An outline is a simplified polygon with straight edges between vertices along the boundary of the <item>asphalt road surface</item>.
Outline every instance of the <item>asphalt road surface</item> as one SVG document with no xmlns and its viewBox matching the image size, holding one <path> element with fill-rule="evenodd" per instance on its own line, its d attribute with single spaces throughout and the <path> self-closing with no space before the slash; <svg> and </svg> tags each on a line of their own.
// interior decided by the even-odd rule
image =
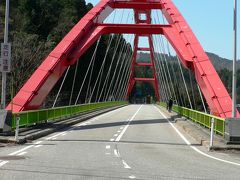
<svg viewBox="0 0 240 180">
<path fill-rule="evenodd" d="M 240 156 L 216 152 L 209 152 L 198 144 L 190 137 L 177 129 L 175 125 L 167 120 L 165 115 L 155 105 L 130 105 L 105 114 L 104 114 L 69 128 L 32 142 L 21 146 L 13 146 L 0 148 L 0 180 L 60 180 L 77 179 L 144 179 L 240 179 Z"/>
</svg>

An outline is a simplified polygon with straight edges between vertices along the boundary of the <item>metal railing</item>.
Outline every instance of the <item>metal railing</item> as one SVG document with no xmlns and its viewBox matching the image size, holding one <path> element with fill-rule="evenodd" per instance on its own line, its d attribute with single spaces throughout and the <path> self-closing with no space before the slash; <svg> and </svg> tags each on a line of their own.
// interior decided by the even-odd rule
<svg viewBox="0 0 240 180">
<path fill-rule="evenodd" d="M 224 136 L 225 128 L 225 119 L 215 116 L 198 111 L 183 107 L 174 105 L 173 107 L 173 111 L 177 113 L 182 116 L 186 117 L 186 118 L 191 120 L 196 123 L 200 124 L 205 127 L 209 129 L 211 128 L 211 120 L 213 117 L 215 122 L 214 127 L 214 132 L 219 134 L 223 136 Z M 162 102 L 161 101 L 160 106 L 167 107 L 166 103 Z"/>
<path fill-rule="evenodd" d="M 107 102 L 93 103 L 85 104 L 70 106 L 59 107 L 55 108 L 38 110 L 21 112 L 19 113 L 13 113 L 12 123 L 11 126 L 13 129 L 16 128 L 16 120 L 18 116 L 20 118 L 19 127 L 26 127 L 46 122 L 54 121 L 56 120 L 68 118 L 78 115 L 81 113 L 88 112 L 94 110 L 106 108 L 123 105 L 128 104 L 128 102 L 124 101 L 110 101 L 112 102 Z"/>
</svg>

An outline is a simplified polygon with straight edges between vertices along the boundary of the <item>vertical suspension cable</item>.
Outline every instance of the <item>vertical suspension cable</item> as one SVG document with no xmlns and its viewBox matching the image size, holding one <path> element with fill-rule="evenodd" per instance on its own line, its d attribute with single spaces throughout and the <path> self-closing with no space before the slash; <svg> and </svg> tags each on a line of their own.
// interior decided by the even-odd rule
<svg viewBox="0 0 240 180">
<path fill-rule="evenodd" d="M 123 45 L 120 51 L 117 61 L 116 69 L 114 70 L 117 70 L 117 68 L 119 65 L 121 57 L 123 61 L 124 60 L 126 56 L 126 52 L 125 55 L 122 56 L 123 52 L 124 51 L 126 50 L 127 52 L 127 44 L 124 40 L 123 42 Z M 113 96 L 113 92 L 115 89 L 113 86 L 113 82 L 115 78 L 117 71 L 115 71 L 112 78 L 109 89 L 106 96 L 109 96 L 111 88 L 112 90 L 112 94 Z M 120 74 L 122 68 L 122 64 L 123 64 L 122 62 L 119 73 L 118 72 L 118 76 L 115 82 L 115 84 L 118 83 L 118 78 Z"/>
<path fill-rule="evenodd" d="M 111 35 L 110 34 L 109 41 L 106 51 L 104 59 L 98 75 L 97 80 L 96 78 L 95 84 L 89 99 L 89 104 L 91 101 L 93 96 L 97 83 L 99 84 L 98 88 L 97 89 L 97 93 L 95 99 L 96 102 L 97 100 L 97 96 L 98 98 L 99 91 L 101 84 L 102 77 L 105 64 L 108 53 L 109 50 L 113 39 L 113 35 Z M 114 12 L 112 23 L 114 23 L 116 14 L 116 9 Z M 99 83 L 98 81 L 99 79 Z"/>
<path fill-rule="evenodd" d="M 123 60 L 121 64 L 121 67 L 123 67 L 122 71 L 119 72 L 118 75 L 116 82 L 113 88 L 112 94 L 114 95 L 117 89 L 120 89 L 122 84 L 124 74 L 126 70 L 127 64 L 127 62 L 126 57 L 128 53 L 127 54 L 128 48 L 128 43 L 126 42 L 124 46 L 124 50 L 125 52 L 123 58 Z M 121 55 L 119 55 L 119 58 L 121 58 Z"/>
<path fill-rule="evenodd" d="M 202 93 L 198 84 L 197 83 L 197 87 L 200 95 L 201 100 L 205 113 L 207 113 L 207 111 L 203 98 Z"/>
<path fill-rule="evenodd" d="M 181 66 L 179 57 L 177 56 L 178 63 L 180 70 L 183 82 L 184 82 L 185 90 L 186 91 L 189 103 L 191 109 L 193 109 L 192 103 L 190 98 L 188 90 L 185 79 L 183 73 L 182 67 Z"/>
<path fill-rule="evenodd" d="M 126 74 L 124 80 L 122 84 L 122 88 L 121 92 L 122 92 L 119 97 L 122 98 L 127 97 L 129 81 L 130 81 L 131 75 L 132 65 L 131 67 L 133 60 L 133 54 L 134 56 L 133 50 L 132 52 L 130 48 L 129 53 L 130 54 L 131 54 L 127 60 L 127 65 Z"/>
<path fill-rule="evenodd" d="M 121 76 L 119 84 L 116 86 L 115 87 L 113 94 L 116 94 L 118 89 L 118 93 L 119 91 L 118 95 L 119 96 L 115 95 L 116 96 L 121 99 L 123 99 L 125 95 L 126 98 L 125 91 L 127 91 L 128 81 L 129 83 L 131 69 L 131 65 L 132 61 L 133 53 L 131 55 L 131 45 L 129 50 L 129 46 L 127 42 L 126 47 L 126 52 L 125 61 L 124 59 L 125 64 L 123 72 Z M 129 41 L 130 42 L 132 42 L 134 37 L 133 35 Z M 127 58 L 128 57 L 130 58 Z"/>
<path fill-rule="evenodd" d="M 170 81 L 170 83 L 174 97 L 177 103 L 177 106 L 179 104 L 177 99 L 176 94 L 174 89 L 172 80 L 169 69 L 167 61 L 166 56 L 164 45 L 162 36 L 159 36 L 162 38 L 160 40 L 161 44 L 159 45 L 162 45 L 163 55 L 165 62 L 166 67 L 168 76 Z"/>
<path fill-rule="evenodd" d="M 52 106 L 52 108 L 54 108 L 56 104 L 57 100 L 62 89 L 64 83 L 69 71 L 70 67 L 69 65 L 66 71 L 63 79 L 60 87 L 56 97 Z"/>
<path fill-rule="evenodd" d="M 194 91 L 193 87 L 193 83 L 192 80 L 193 82 L 191 72 L 192 71 L 188 70 L 190 79 L 190 83 L 192 92 L 192 96 L 194 107 L 195 110 L 196 108 L 196 104 Z"/>
<path fill-rule="evenodd" d="M 173 83 L 170 73 L 168 64 L 166 56 L 164 44 L 163 38 L 160 34 L 160 41 L 159 39 L 160 44 L 160 48 L 161 48 L 163 53 L 163 57 L 165 64 L 167 72 L 170 85 L 171 88 L 169 89 L 172 89 L 173 94 L 176 101 L 177 105 L 179 104 L 178 101 L 175 90 L 174 91 Z M 159 23 L 160 24 L 160 18 L 158 17 Z M 155 23 L 158 23 L 155 19 L 154 18 Z M 158 13 L 157 15 L 158 16 Z"/>
<path fill-rule="evenodd" d="M 175 89 L 177 90 L 179 96 L 180 104 L 180 105 L 184 105 L 185 107 L 184 101 L 182 97 L 182 93 L 181 95 L 179 88 L 180 90 L 181 85 L 180 85 L 178 80 L 177 82 L 177 79 L 175 71 L 172 63 L 170 63 L 171 70 L 174 78 L 175 83 L 174 81 L 175 87 L 180 87 Z M 167 45 L 169 56 L 169 57 L 173 57 L 172 56 L 170 52 L 169 44 L 167 41 Z M 174 59 L 172 58 L 171 58 L 172 60 Z"/>
<path fill-rule="evenodd" d="M 70 106 L 72 102 L 73 90 L 74 92 L 76 78 L 77 73 L 78 69 L 79 61 L 77 61 L 75 69 L 73 83 L 71 91 L 71 93 L 69 102 L 69 106 Z"/>
<path fill-rule="evenodd" d="M 90 68 L 93 63 L 93 68 L 94 66 L 94 64 L 96 56 L 97 51 L 101 38 L 101 36 L 100 36 L 97 42 L 96 46 L 94 50 L 94 52 L 92 56 L 91 60 L 86 73 L 83 81 L 79 90 L 79 92 L 76 99 L 75 104 L 76 105 L 78 101 L 84 85 L 88 74 Z M 91 75 L 92 77 L 92 74 Z"/>
<path fill-rule="evenodd" d="M 159 47 L 160 46 L 155 45 L 157 50 L 159 53 L 157 55 L 158 64 L 160 69 L 161 74 L 162 72 L 162 77 L 165 88 L 165 91 L 168 99 L 166 100 L 170 99 L 171 95 L 171 93 L 169 85 L 167 82 L 169 82 L 167 78 L 167 76 L 164 68 L 162 62 L 162 57 L 161 53 L 162 53 Z M 155 44 L 157 44 L 156 42 Z"/>
<path fill-rule="evenodd" d="M 130 49 L 128 53 L 129 57 L 130 58 L 126 58 L 126 68 L 125 75 L 121 84 L 120 85 L 118 98 L 121 99 L 125 99 L 123 98 L 127 96 L 128 83 L 130 78 L 131 70 L 131 63 L 133 59 L 133 52 L 132 55 Z M 128 57 L 127 55 L 126 57 Z"/>
<path fill-rule="evenodd" d="M 165 90 L 163 86 L 164 81 L 163 83 L 161 72 L 162 73 L 160 69 L 158 59 L 158 55 L 157 57 L 158 53 L 157 48 L 154 48 L 155 51 L 156 49 L 156 54 L 154 51 L 154 58 L 156 66 L 156 70 L 157 74 L 158 83 L 161 89 L 161 93 L 159 91 L 159 94 L 162 94 L 161 97 L 161 99 L 163 95 L 164 96 L 164 102 L 165 100 Z M 153 38 L 153 45 L 156 46 L 155 44 L 154 35 Z"/>
<path fill-rule="evenodd" d="M 107 87 L 109 80 L 109 78 L 111 73 L 112 67 L 115 57 L 117 53 L 118 48 L 121 41 L 121 35 L 118 35 L 115 46 L 114 51 L 111 62 L 107 75 L 105 81 L 103 85 L 103 87 L 100 94 L 98 101 L 99 102 L 102 96 L 103 92 L 105 88 L 106 85 Z M 122 23 L 123 17 L 125 10 L 123 10 L 121 16 L 120 23 Z M 115 71 L 116 71 L 118 65 L 119 59 L 117 62 L 117 66 L 115 67 Z M 129 15 L 129 14 L 128 12 L 127 19 L 128 21 Z M 104 100 L 105 102 L 107 98 L 106 95 Z M 112 81 L 114 77 L 113 76 L 111 81 L 112 83 Z M 115 74 L 115 73 L 114 71 L 114 76 Z M 109 84 L 111 85 L 111 83 Z M 106 94 L 105 92 L 104 94 Z"/>
<path fill-rule="evenodd" d="M 115 56 L 116 56 L 117 50 L 119 46 L 120 41 L 121 37 L 120 39 L 121 36 L 119 34 L 118 36 L 114 50 L 114 53 L 112 57 L 111 61 L 106 77 L 102 88 L 99 96 L 97 102 L 99 102 L 101 98 L 104 91 L 105 87 L 108 83 L 109 79 L 113 64 Z"/>
<path fill-rule="evenodd" d="M 170 65 L 174 79 L 176 85 L 177 84 L 178 87 L 182 87 L 178 84 L 180 83 L 177 81 L 176 75 L 174 71 L 173 64 L 170 63 Z M 176 90 L 178 91 L 180 103 L 183 104 L 184 102 L 182 98 L 181 94 L 178 88 L 176 88 Z M 170 42 L 166 41 L 167 45 L 168 54 L 170 58 L 172 57 L 170 52 L 169 43 Z M 163 13 L 161 13 L 162 17 L 163 24 L 165 24 L 165 21 Z M 156 13 L 157 17 L 159 20 L 160 22 L 160 16 L 159 18 L 157 11 Z M 176 92 L 175 95 L 176 97 Z M 175 88 L 172 88 L 174 89 L 175 89 Z"/>
<path fill-rule="evenodd" d="M 101 65 L 99 73 L 95 82 L 95 84 L 93 88 L 92 92 L 89 99 L 89 103 L 91 102 L 93 95 L 97 85 L 97 83 L 99 83 L 99 86 L 97 91 L 98 93 L 101 82 L 102 75 L 104 67 L 106 60 L 107 55 L 111 44 L 112 42 L 113 37 L 111 34 L 109 37 L 109 41 L 108 46 L 106 51 L 105 56 L 103 60 L 102 65 Z M 98 82 L 98 81 L 100 77 L 100 81 Z"/>
</svg>

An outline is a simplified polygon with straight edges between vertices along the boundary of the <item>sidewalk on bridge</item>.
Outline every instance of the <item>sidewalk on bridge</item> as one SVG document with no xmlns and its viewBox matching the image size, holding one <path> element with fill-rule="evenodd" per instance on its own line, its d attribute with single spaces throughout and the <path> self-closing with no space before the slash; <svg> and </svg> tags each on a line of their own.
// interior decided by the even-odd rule
<svg viewBox="0 0 240 180">
<path fill-rule="evenodd" d="M 181 117 L 181 116 L 174 112 L 169 113 L 166 109 L 160 106 L 159 107 L 170 120 L 175 123 L 175 124 L 179 130 L 188 134 L 203 146 L 204 146 L 209 149 L 210 140 L 210 130 L 206 128 L 205 128 L 199 124 L 195 123 L 190 120 L 186 119 L 185 117 Z M 235 151 L 234 150 L 240 151 L 240 145 L 228 144 L 226 144 L 224 139 L 222 136 L 215 134 L 214 133 L 214 138 L 213 147 L 210 148 L 211 150 L 222 151 L 231 150 Z"/>
</svg>

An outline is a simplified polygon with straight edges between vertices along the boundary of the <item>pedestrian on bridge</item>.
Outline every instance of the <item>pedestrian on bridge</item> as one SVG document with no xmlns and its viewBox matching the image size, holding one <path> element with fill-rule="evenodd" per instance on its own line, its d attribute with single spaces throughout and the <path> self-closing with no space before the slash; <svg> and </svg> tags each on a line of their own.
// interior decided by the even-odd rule
<svg viewBox="0 0 240 180">
<path fill-rule="evenodd" d="M 168 111 L 171 112 L 172 111 L 173 103 L 173 99 L 171 97 L 168 102 L 168 106 L 166 107 L 168 107 Z"/>
</svg>

